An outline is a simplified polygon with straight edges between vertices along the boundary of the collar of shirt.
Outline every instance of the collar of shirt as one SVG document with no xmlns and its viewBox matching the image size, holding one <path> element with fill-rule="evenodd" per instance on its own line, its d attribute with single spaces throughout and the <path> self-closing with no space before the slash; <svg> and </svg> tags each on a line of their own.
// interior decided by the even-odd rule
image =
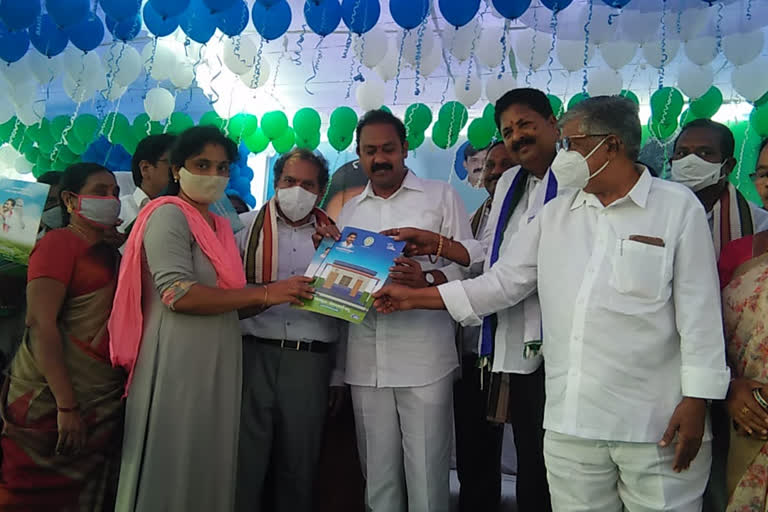
<svg viewBox="0 0 768 512">
<path fill-rule="evenodd" d="M 141 209 L 145 204 L 151 200 L 147 194 L 143 190 L 141 187 L 137 187 L 133 193 L 132 196 L 138 208 Z"/>
<path fill-rule="evenodd" d="M 632 201 L 641 208 L 645 208 L 647 203 L 652 181 L 652 177 L 646 167 L 643 166 L 640 176 L 638 180 L 626 196 L 611 204 L 609 207 L 620 204 L 628 200 Z M 601 209 L 605 208 L 595 195 L 588 193 L 583 190 L 579 190 L 575 197 L 571 206 L 571 210 L 577 209 L 583 205 L 594 207 Z"/>
<path fill-rule="evenodd" d="M 424 192 L 425 188 L 423 180 L 415 175 L 409 168 L 406 168 L 406 175 L 401 186 L 390 198 L 396 197 L 402 189 L 409 189 L 421 192 Z M 369 181 L 364 190 L 357 198 L 357 205 L 367 199 L 379 197 L 373 192 L 372 183 Z"/>
</svg>

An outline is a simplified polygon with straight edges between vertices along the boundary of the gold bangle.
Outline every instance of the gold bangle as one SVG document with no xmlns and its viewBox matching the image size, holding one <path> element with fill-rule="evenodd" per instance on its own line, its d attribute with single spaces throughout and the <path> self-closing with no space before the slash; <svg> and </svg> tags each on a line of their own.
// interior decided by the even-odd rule
<svg viewBox="0 0 768 512">
<path fill-rule="evenodd" d="M 438 234 L 439 238 L 438 247 L 436 252 L 435 259 L 433 260 L 431 255 L 429 256 L 429 260 L 432 264 L 436 264 L 440 257 L 442 252 L 444 240 L 444 237 L 440 234 Z"/>
<path fill-rule="evenodd" d="M 762 395 L 760 388 L 754 388 L 752 391 L 753 397 L 764 410 L 768 410 L 768 403 Z"/>
<path fill-rule="evenodd" d="M 264 306 L 267 307 L 269 306 L 268 299 L 268 285 L 265 285 L 263 286 L 265 294 L 264 297 Z"/>
</svg>

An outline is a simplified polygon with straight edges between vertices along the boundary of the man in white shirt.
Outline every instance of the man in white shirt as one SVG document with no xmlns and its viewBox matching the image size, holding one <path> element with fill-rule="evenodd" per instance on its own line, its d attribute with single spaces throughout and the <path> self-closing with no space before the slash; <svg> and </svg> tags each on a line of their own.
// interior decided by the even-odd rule
<svg viewBox="0 0 768 512">
<path fill-rule="evenodd" d="M 543 354 L 546 361 L 545 457 L 554 510 L 604 512 L 659 510 L 700 510 L 711 462 L 710 429 L 707 419 L 707 400 L 725 398 L 730 375 L 725 363 L 717 274 L 705 212 L 696 197 L 683 186 L 653 178 L 634 164 L 642 138 L 636 104 L 622 97 L 594 97 L 570 109 L 561 120 L 560 151 L 551 165 L 560 185 L 581 189 L 552 200 L 531 223 L 523 227 L 510 242 L 521 249 L 505 253 L 489 271 L 474 280 L 448 283 L 435 290 L 416 290 L 389 284 L 377 294 L 377 308 L 385 312 L 415 308 L 446 309 L 461 323 L 478 323 L 481 317 L 518 303 L 538 288 L 543 320 Z M 423 246 L 427 255 L 434 248 Z"/>
<path fill-rule="evenodd" d="M 294 308 L 284 303 L 241 321 L 243 336 L 243 382 L 237 494 L 237 510 L 244 512 L 267 510 L 279 512 L 311 512 L 313 500 L 313 483 L 319 459 L 324 425 L 329 403 L 334 410 L 341 406 L 345 392 L 344 381 L 344 346 L 339 345 L 341 322 L 334 318 Z M 323 157 L 303 149 L 296 149 L 281 156 L 274 165 L 275 196 L 259 211 L 248 212 L 240 216 L 245 227 L 235 235 L 250 285 L 269 283 L 304 274 L 314 255 L 313 236 L 317 224 L 330 222 L 323 212 L 316 208 L 330 179 L 327 163 Z"/>
<path fill-rule="evenodd" d="M 161 195 L 168 185 L 170 178 L 170 169 L 169 154 L 177 136 L 170 134 L 160 134 L 149 136 L 141 140 L 137 146 L 132 158 L 132 175 L 136 188 L 133 193 L 122 196 L 120 218 L 122 222 L 117 228 L 120 233 L 128 233 L 140 210 L 151 200 Z"/>
<path fill-rule="evenodd" d="M 351 387 L 360 457 L 366 479 L 366 498 L 369 509 L 375 512 L 429 512 L 450 510 L 449 476 L 452 435 L 452 399 L 453 373 L 457 366 L 454 325 L 446 312 L 415 311 L 383 317 L 370 310 L 361 325 L 349 325 L 346 371 L 346 381 Z M 418 178 L 405 165 L 408 148 L 403 122 L 386 111 L 376 110 L 363 115 L 356 129 L 357 151 L 369 182 L 362 193 L 345 204 L 339 217 L 339 229 L 347 226 L 376 232 L 417 223 L 420 227 L 442 233 L 446 239 L 444 250 L 447 255 L 456 249 L 450 239 L 471 240 L 468 217 L 459 197 L 448 183 Z M 448 262 L 441 258 L 431 260 L 425 257 L 416 259 L 399 258 L 390 273 L 392 281 L 415 287 L 426 287 L 437 279 L 432 270 L 442 269 L 441 278 L 455 279 L 461 277 L 461 268 L 447 268 Z M 334 227 L 318 231 L 339 241 L 339 231 Z M 470 255 L 480 262 L 484 253 L 477 243 Z"/>
</svg>

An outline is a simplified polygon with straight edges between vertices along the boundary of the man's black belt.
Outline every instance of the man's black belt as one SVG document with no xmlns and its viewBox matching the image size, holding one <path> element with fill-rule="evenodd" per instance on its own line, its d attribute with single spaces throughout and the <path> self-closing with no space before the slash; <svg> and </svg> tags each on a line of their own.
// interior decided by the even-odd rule
<svg viewBox="0 0 768 512">
<path fill-rule="evenodd" d="M 268 339 L 249 335 L 245 335 L 244 338 L 249 341 L 253 341 L 264 344 L 279 347 L 286 350 L 295 351 L 302 351 L 316 353 L 327 353 L 329 349 L 329 343 L 317 341 L 280 340 L 276 339 Z"/>
</svg>

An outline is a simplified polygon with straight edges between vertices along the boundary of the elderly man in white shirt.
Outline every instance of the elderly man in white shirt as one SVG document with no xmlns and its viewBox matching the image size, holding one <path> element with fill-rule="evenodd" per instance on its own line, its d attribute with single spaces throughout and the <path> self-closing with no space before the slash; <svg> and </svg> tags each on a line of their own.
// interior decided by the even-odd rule
<svg viewBox="0 0 768 512">
<path fill-rule="evenodd" d="M 543 320 L 543 354 L 546 362 L 545 457 L 554 510 L 563 511 L 588 510 L 598 512 L 664 510 L 699 511 L 711 466 L 711 438 L 706 401 L 724 398 L 730 380 L 725 358 L 715 260 L 704 210 L 694 195 L 683 186 L 653 178 L 634 164 L 640 146 L 640 125 L 636 105 L 622 97 L 595 97 L 578 104 L 561 119 L 560 150 L 551 167 L 561 186 L 573 186 L 580 190 L 554 199 L 514 237 L 521 250 L 506 252 L 486 274 L 470 281 L 448 283 L 435 290 L 415 290 L 390 284 L 377 294 L 377 308 L 385 312 L 415 308 L 447 309 L 458 322 L 478 323 L 481 317 L 520 302 L 538 288 Z"/>
<path fill-rule="evenodd" d="M 122 222 L 117 228 L 120 233 L 128 233 L 140 210 L 151 200 L 161 195 L 168 185 L 171 176 L 169 157 L 170 151 L 176 139 L 176 135 L 168 134 L 149 135 L 141 140 L 137 146 L 132 158 L 132 175 L 136 188 L 133 193 L 122 196 L 120 218 Z"/>
<path fill-rule="evenodd" d="M 384 317 L 371 310 L 361 325 L 349 325 L 346 371 L 346 381 L 351 387 L 359 450 L 366 482 L 366 498 L 369 509 L 375 512 L 431 512 L 450 510 L 449 472 L 452 432 L 452 391 L 454 372 L 458 365 L 453 321 L 446 312 L 414 311 Z M 339 217 L 339 228 L 348 226 L 377 232 L 412 224 L 441 233 L 447 239 L 443 250 L 449 255 L 455 248 L 451 238 L 467 240 L 472 238 L 467 214 L 457 194 L 448 183 L 419 178 L 404 166 L 408 148 L 402 121 L 385 111 L 375 110 L 362 117 L 356 130 L 357 148 L 361 165 L 369 177 L 369 183 L 361 194 L 345 204 Z M 391 271 L 392 281 L 415 287 L 426 287 L 439 280 L 460 278 L 462 270 L 441 258 L 431 260 L 427 257 L 415 259 L 399 258 Z M 483 251 L 478 242 L 470 255 L 477 261 L 482 261 Z M 334 226 L 318 233 L 339 239 L 339 231 Z M 442 269 L 439 275 L 432 270 Z"/>
</svg>

